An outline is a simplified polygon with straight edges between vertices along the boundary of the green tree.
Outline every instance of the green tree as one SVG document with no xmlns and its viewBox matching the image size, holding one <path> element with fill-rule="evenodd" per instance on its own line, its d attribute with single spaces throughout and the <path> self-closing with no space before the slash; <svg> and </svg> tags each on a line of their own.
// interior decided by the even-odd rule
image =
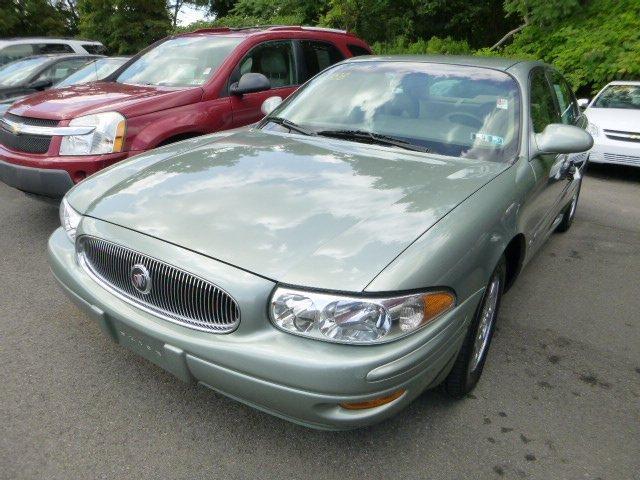
<svg viewBox="0 0 640 480">
<path fill-rule="evenodd" d="M 101 0 L 78 0 L 78 9 L 80 18 L 79 29 L 82 36 L 102 41 L 113 54 L 133 54 L 167 35 L 171 28 L 171 23 L 166 2 L 162 0 L 117 0 L 113 1 Z"/>
<path fill-rule="evenodd" d="M 74 27 L 68 16 L 64 5 L 60 2 L 50 2 L 46 0 L 3 0 L 0 4 L 0 36 L 61 36 L 75 34 Z"/>
<path fill-rule="evenodd" d="M 632 79 L 640 77 L 640 2 L 634 0 L 525 0 L 506 0 L 505 7 L 510 14 L 518 16 L 522 21 L 520 29 L 493 48 L 494 52 L 503 55 L 541 59 L 553 64 L 565 74 L 576 90 L 585 95 L 599 89 L 606 83 L 615 79 Z"/>
</svg>

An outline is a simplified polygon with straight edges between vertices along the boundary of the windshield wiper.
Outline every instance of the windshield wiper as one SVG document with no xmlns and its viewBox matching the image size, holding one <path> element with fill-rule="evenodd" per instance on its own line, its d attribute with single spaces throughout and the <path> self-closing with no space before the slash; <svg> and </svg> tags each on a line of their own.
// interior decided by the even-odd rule
<svg viewBox="0 0 640 480">
<path fill-rule="evenodd" d="M 295 131 L 304 135 L 313 136 L 318 135 L 315 131 L 301 126 L 287 119 L 280 117 L 269 117 L 265 120 L 283 126 L 291 130 Z"/>
<path fill-rule="evenodd" d="M 432 151 L 427 147 L 415 144 L 390 135 L 377 134 L 372 132 L 360 130 L 326 130 L 317 132 L 318 135 L 360 141 L 366 141 L 382 145 L 399 147 L 404 149 L 426 153 L 430 153 Z"/>
</svg>

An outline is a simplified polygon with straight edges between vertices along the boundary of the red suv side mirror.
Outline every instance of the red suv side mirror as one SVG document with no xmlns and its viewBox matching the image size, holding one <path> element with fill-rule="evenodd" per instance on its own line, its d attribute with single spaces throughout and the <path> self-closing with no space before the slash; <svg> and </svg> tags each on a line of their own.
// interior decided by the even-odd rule
<svg viewBox="0 0 640 480">
<path fill-rule="evenodd" d="M 270 80 L 264 75 L 260 73 L 246 73 L 241 76 L 240 81 L 231 84 L 229 90 L 232 95 L 240 95 L 268 90 L 271 88 Z"/>
</svg>

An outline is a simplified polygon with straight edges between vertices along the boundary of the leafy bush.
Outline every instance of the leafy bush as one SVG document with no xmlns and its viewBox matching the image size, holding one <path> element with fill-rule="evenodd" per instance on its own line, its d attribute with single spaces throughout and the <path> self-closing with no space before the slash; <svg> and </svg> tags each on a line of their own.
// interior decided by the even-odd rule
<svg viewBox="0 0 640 480">
<path fill-rule="evenodd" d="M 411 54 L 439 54 L 460 55 L 471 54 L 472 50 L 465 40 L 455 40 L 450 37 L 440 38 L 434 36 L 428 40 L 420 40 L 413 42 L 409 42 L 403 37 L 398 37 L 391 42 L 384 43 L 382 42 L 377 42 L 372 45 L 374 53 L 382 55 Z"/>
</svg>

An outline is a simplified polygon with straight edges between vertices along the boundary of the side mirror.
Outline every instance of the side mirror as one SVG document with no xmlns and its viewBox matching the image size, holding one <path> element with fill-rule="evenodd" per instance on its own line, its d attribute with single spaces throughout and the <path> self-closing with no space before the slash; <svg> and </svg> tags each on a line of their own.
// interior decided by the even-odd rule
<svg viewBox="0 0 640 480">
<path fill-rule="evenodd" d="M 36 90 L 43 90 L 52 86 L 54 82 L 50 79 L 40 79 L 34 81 L 29 84 L 29 88 Z"/>
<path fill-rule="evenodd" d="M 283 102 L 282 98 L 278 96 L 273 96 L 268 98 L 262 103 L 261 107 L 261 111 L 265 116 L 269 114 Z"/>
<path fill-rule="evenodd" d="M 251 93 L 269 90 L 271 87 L 269 79 L 265 75 L 258 73 L 246 73 L 241 76 L 239 81 L 230 85 L 230 93 L 233 95 L 242 95 L 247 93 Z"/>
<path fill-rule="evenodd" d="M 586 98 L 581 98 L 577 100 L 578 105 L 580 109 L 586 109 L 589 104 L 590 100 Z"/>
<path fill-rule="evenodd" d="M 570 125 L 560 124 L 549 124 L 541 133 L 533 135 L 538 154 L 563 154 L 584 152 L 592 148 L 593 144 L 593 139 L 589 133 L 578 127 Z"/>
</svg>

